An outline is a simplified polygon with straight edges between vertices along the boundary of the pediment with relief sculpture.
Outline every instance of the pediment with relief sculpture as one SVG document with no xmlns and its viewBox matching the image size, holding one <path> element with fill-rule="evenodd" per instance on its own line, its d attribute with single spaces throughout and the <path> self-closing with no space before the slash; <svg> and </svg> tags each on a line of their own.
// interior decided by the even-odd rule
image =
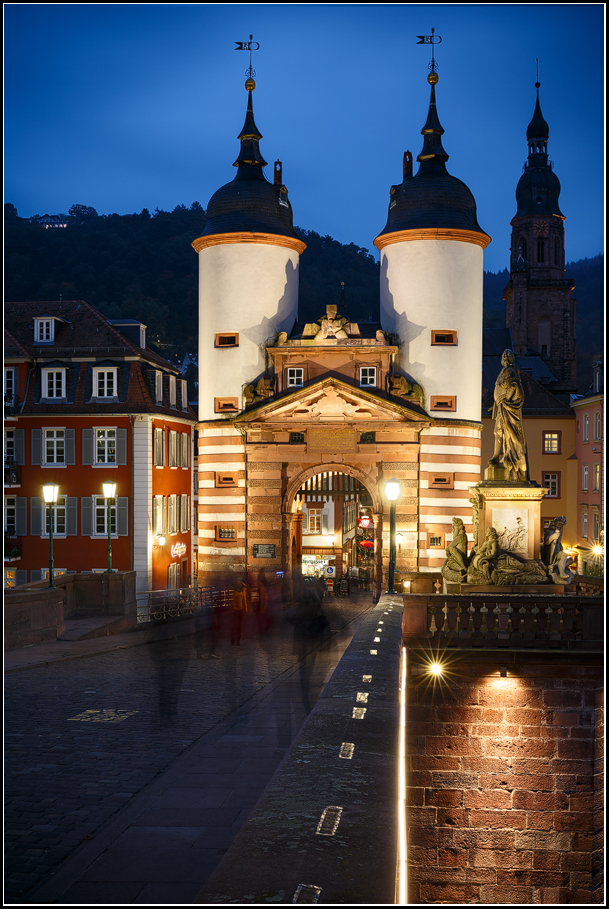
<svg viewBox="0 0 609 909">
<path fill-rule="evenodd" d="M 364 390 L 355 388 L 334 378 L 326 378 L 306 388 L 301 388 L 279 398 L 268 399 L 256 407 L 250 408 L 236 418 L 234 422 L 265 422 L 272 423 L 288 421 L 314 423 L 343 423 L 397 420 L 401 422 L 421 422 L 430 423 L 434 420 L 416 405 L 406 405 Z"/>
</svg>

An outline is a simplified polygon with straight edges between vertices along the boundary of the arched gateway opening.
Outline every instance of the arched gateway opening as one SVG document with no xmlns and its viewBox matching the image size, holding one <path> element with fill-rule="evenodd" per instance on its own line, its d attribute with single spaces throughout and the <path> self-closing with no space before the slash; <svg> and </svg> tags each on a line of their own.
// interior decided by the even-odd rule
<svg viewBox="0 0 609 909">
<path fill-rule="evenodd" d="M 344 465 L 326 464 L 307 469 L 291 480 L 284 501 L 284 514 L 290 518 L 289 525 L 291 562 L 290 569 L 300 568 L 305 576 L 314 576 L 328 580 L 328 584 L 345 577 L 357 579 L 362 588 L 376 591 L 381 582 L 381 564 L 382 514 L 380 500 L 375 485 L 363 471 Z"/>
</svg>

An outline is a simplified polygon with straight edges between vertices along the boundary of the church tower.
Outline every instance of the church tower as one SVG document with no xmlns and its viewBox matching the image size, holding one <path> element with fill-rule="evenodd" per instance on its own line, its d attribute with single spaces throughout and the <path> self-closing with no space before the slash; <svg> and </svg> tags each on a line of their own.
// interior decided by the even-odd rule
<svg viewBox="0 0 609 909">
<path fill-rule="evenodd" d="M 461 517 L 472 540 L 471 511 L 468 488 L 480 480 L 482 323 L 483 315 L 483 251 L 491 239 L 478 225 L 475 199 L 466 184 L 446 171 L 448 156 L 442 145 L 443 130 L 438 117 L 435 92 L 439 77 L 433 68 L 428 77 L 431 93 L 427 120 L 421 132 L 424 138 L 417 174 L 412 173 L 412 154 L 405 152 L 402 184 L 391 186 L 388 219 L 383 230 L 374 242 L 381 254 L 380 305 L 382 328 L 398 338 L 399 349 L 394 371 L 422 387 L 426 411 L 435 419 L 432 427 L 422 430 L 419 469 L 419 568 L 423 571 L 438 570 L 444 557 L 444 546 L 452 537 L 451 518 Z"/>
<path fill-rule="evenodd" d="M 232 181 L 218 189 L 209 201 L 204 233 L 191 244 L 199 255 L 199 420 L 216 420 L 242 410 L 244 387 L 261 380 L 265 371 L 265 342 L 279 331 L 290 330 L 297 317 L 299 257 L 307 245 L 295 234 L 291 207 L 282 177 L 281 161 L 274 162 L 274 183 L 268 182 L 262 172 L 266 164 L 259 147 L 260 134 L 254 119 L 252 95 L 256 85 L 251 77 L 245 83 L 248 99 L 245 123 L 238 137 L 242 145 L 234 165 L 238 171 Z"/>
<path fill-rule="evenodd" d="M 533 117 L 527 128 L 528 157 L 516 189 L 517 211 L 512 221 L 510 280 L 504 292 L 506 304 L 506 324 L 511 331 L 515 351 L 519 356 L 536 354 L 542 358 L 557 379 L 549 388 L 555 393 L 576 392 L 575 301 L 573 297 L 574 282 L 565 277 L 564 216 L 559 207 L 560 182 L 548 157 L 549 127 L 542 114 L 539 97 L 540 82 L 535 84 L 537 95 Z"/>
</svg>

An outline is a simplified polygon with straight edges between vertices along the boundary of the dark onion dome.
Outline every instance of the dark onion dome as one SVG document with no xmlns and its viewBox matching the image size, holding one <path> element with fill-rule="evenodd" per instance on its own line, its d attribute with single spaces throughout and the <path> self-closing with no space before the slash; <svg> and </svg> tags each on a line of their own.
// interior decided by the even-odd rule
<svg viewBox="0 0 609 909">
<path fill-rule="evenodd" d="M 527 128 L 528 156 L 524 171 L 518 182 L 516 190 L 517 209 L 516 218 L 543 215 L 564 217 L 559 207 L 560 181 L 553 171 L 547 152 L 547 146 L 549 135 L 549 128 L 541 112 L 539 97 L 540 82 L 536 82 L 537 98 L 533 117 Z"/>
<path fill-rule="evenodd" d="M 436 107 L 435 86 L 438 80 L 437 73 L 433 72 L 427 77 L 432 89 L 427 120 L 421 132 L 424 138 L 423 148 L 417 159 L 420 165 L 417 174 L 413 176 L 407 174 L 401 185 L 391 186 L 389 211 L 386 225 L 379 236 L 407 230 L 433 228 L 467 230 L 487 236 L 478 224 L 475 200 L 470 190 L 462 181 L 448 173 L 445 166 L 449 156 L 444 150 L 441 137 L 444 132 L 439 120 Z"/>
<path fill-rule="evenodd" d="M 293 217 L 285 186 L 268 183 L 262 171 L 267 163 L 260 153 L 259 142 L 262 136 L 255 123 L 253 112 L 252 95 L 255 85 L 254 79 L 248 79 L 245 84 L 248 94 L 248 104 L 244 126 L 238 137 L 241 144 L 239 156 L 234 163 L 237 173 L 234 179 L 217 190 L 211 198 L 206 211 L 207 219 L 202 236 L 232 233 L 249 232 L 272 234 L 298 239 L 293 226 Z"/>
</svg>

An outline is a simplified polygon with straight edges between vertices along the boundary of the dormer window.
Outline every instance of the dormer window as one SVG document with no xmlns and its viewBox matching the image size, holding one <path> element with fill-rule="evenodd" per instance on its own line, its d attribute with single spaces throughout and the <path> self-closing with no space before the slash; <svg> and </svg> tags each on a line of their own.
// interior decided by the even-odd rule
<svg viewBox="0 0 609 909">
<path fill-rule="evenodd" d="M 50 318 L 46 319 L 35 319 L 35 343 L 52 343 L 54 340 L 54 319 Z"/>
<path fill-rule="evenodd" d="M 288 198 L 287 189 L 283 184 L 280 189 L 279 196 L 279 204 L 283 206 L 288 207 Z"/>
<path fill-rule="evenodd" d="M 42 369 L 42 398 L 56 399 L 65 398 L 66 394 L 66 369 Z"/>
<path fill-rule="evenodd" d="M 94 387 L 93 396 L 97 398 L 104 398 L 113 399 L 117 394 L 117 368 L 94 368 L 93 389 Z"/>
</svg>

